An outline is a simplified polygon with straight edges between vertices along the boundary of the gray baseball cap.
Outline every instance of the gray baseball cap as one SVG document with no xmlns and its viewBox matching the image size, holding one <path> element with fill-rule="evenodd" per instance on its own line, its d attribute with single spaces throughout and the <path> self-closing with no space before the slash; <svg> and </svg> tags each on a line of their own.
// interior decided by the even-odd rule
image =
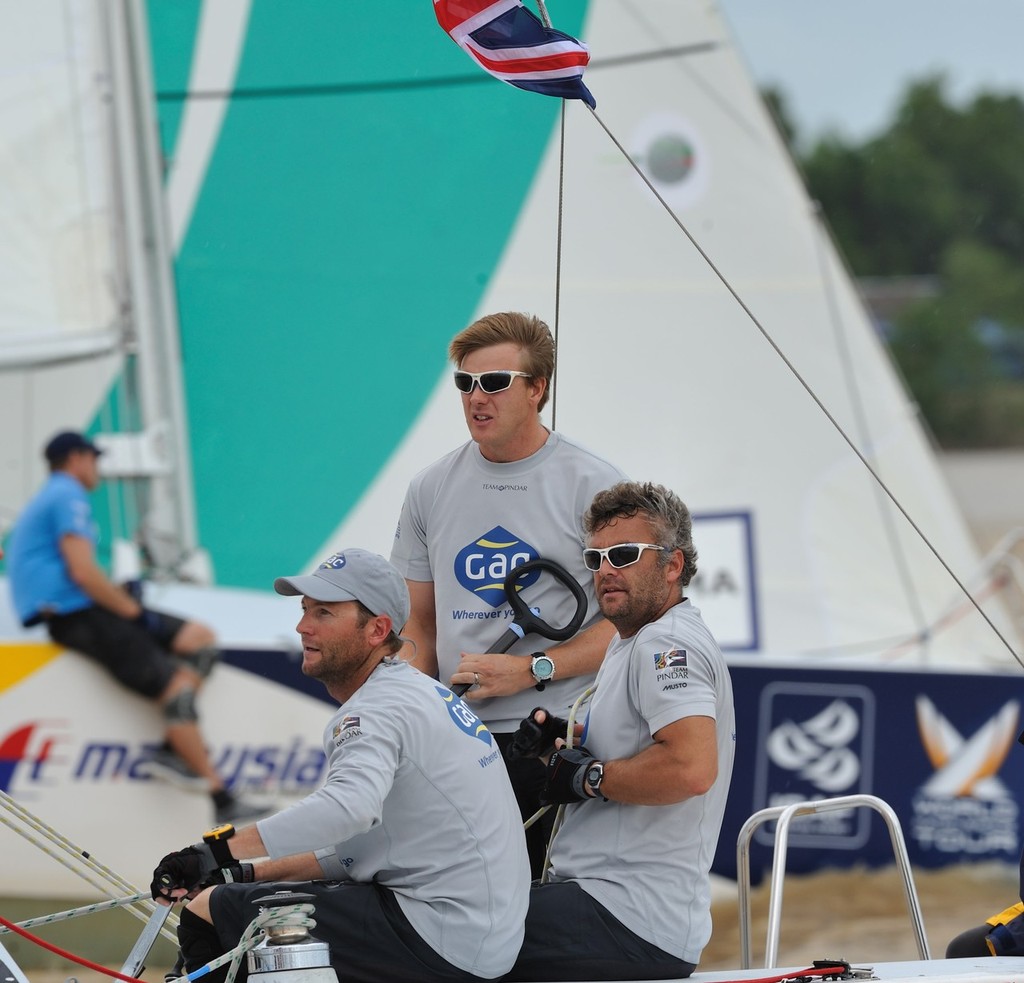
<svg viewBox="0 0 1024 983">
<path fill-rule="evenodd" d="M 276 578 L 273 589 L 279 594 L 292 596 L 303 595 L 318 601 L 331 602 L 357 600 L 376 615 L 386 615 L 391 619 L 394 632 L 400 632 L 408 619 L 410 612 L 410 598 L 405 580 L 396 568 L 381 555 L 359 548 L 347 548 L 328 557 L 312 574 Z"/>
</svg>

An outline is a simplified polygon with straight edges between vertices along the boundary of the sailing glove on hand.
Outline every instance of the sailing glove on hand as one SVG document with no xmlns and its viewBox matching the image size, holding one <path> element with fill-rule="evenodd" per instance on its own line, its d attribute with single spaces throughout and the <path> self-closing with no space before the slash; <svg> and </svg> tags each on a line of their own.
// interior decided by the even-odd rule
<svg viewBox="0 0 1024 983">
<path fill-rule="evenodd" d="M 164 856 L 154 871 L 151 892 L 153 898 L 163 897 L 173 901 L 171 893 L 176 889 L 187 889 L 189 898 L 201 888 L 228 883 L 251 883 L 255 880 L 253 864 L 235 861 L 226 866 L 218 866 L 210 846 L 204 842 Z"/>
<path fill-rule="evenodd" d="M 566 720 L 553 715 L 543 707 L 533 708 L 528 717 L 523 719 L 514 735 L 508 750 L 508 758 L 538 758 L 553 752 L 556 738 L 565 736 L 568 725 Z M 536 722 L 535 716 L 541 710 L 547 715 L 543 723 Z"/>
<path fill-rule="evenodd" d="M 540 802 L 545 805 L 576 802 L 589 800 L 594 797 L 587 793 L 585 783 L 587 770 L 597 760 L 584 746 L 573 748 L 562 748 L 555 751 L 550 758 L 546 773 L 546 783 L 540 794 Z"/>
</svg>

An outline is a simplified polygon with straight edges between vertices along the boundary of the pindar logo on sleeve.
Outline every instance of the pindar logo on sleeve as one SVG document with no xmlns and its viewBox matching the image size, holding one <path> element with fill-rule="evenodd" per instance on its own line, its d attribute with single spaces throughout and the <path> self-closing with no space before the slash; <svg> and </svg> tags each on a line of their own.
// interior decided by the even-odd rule
<svg viewBox="0 0 1024 983">
<path fill-rule="evenodd" d="M 493 528 L 462 549 L 455 558 L 454 573 L 457 580 L 463 587 L 496 609 L 506 601 L 503 585 L 504 580 L 514 568 L 539 557 L 538 551 L 530 544 L 521 540 L 500 525 Z M 517 584 L 517 591 L 528 587 L 540 577 L 540 570 L 535 570 L 526 575 Z"/>
<path fill-rule="evenodd" d="M 654 653 L 654 661 L 655 675 L 657 682 L 661 684 L 662 692 L 686 688 L 688 676 L 687 655 L 685 650 L 674 649 L 662 652 Z"/>
<path fill-rule="evenodd" d="M 336 747 L 340 747 L 343 743 L 351 738 L 362 734 L 360 717 L 357 715 L 346 715 L 337 723 L 333 729 L 333 740 Z"/>
<path fill-rule="evenodd" d="M 671 650 L 666 652 L 654 653 L 655 670 L 663 670 L 678 667 L 685 667 L 687 664 L 686 650 Z"/>
</svg>

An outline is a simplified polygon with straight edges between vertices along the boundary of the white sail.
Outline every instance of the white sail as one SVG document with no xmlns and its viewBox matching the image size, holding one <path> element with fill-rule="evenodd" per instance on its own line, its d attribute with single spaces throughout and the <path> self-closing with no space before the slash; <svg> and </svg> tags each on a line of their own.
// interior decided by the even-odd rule
<svg viewBox="0 0 1024 983">
<path fill-rule="evenodd" d="M 446 310 L 527 309 L 558 323 L 559 363 L 552 423 L 641 478 L 669 484 L 692 506 L 701 560 L 693 595 L 734 664 L 778 665 L 782 657 L 812 655 L 810 664 L 1007 666 L 1005 649 L 933 555 L 932 546 L 971 587 L 978 560 L 919 421 L 713 4 L 703 0 L 591 0 L 581 34 L 595 55 L 586 79 L 598 102 L 597 118 L 578 102 L 566 105 L 564 226 L 555 296 L 561 136 L 556 126 L 493 268 L 453 255 Z M 434 302 L 418 281 L 378 270 L 397 237 L 432 253 L 437 226 L 409 211 L 401 235 L 373 209 L 367 225 L 326 230 L 322 214 L 358 214 L 329 196 L 348 179 L 323 161 L 346 160 L 357 196 L 388 203 L 411 175 L 404 132 L 397 153 L 377 153 L 372 141 L 389 137 L 378 93 L 358 94 L 319 118 L 308 107 L 326 102 L 310 67 L 310 89 L 288 105 L 288 128 L 259 129 L 278 104 L 188 100 L 169 150 L 170 234 L 146 237 L 135 221 L 153 197 L 154 148 L 114 141 L 110 105 L 122 122 L 138 109 L 112 99 L 100 29 L 85 12 L 116 6 L 38 1 L 41 32 L 0 33 L 0 179 L 25 194 L 0 197 L 0 412 L 14 438 L 0 442 L 0 525 L 9 523 L 43 478 L 39 447 L 53 429 L 92 423 L 121 369 L 123 341 L 139 337 L 145 400 L 171 382 L 163 407 L 147 405 L 147 438 L 110 449 L 120 475 L 171 476 L 164 513 L 190 520 L 177 504 L 190 441 L 206 466 L 198 519 L 246 560 L 284 554 L 312 565 L 337 546 L 357 544 L 388 554 L 404 491 L 415 472 L 467 438 L 460 405 L 447 371 L 439 374 L 419 414 L 395 427 L 405 371 L 421 370 L 422 338 L 388 341 L 387 358 L 366 356 L 388 323 L 371 321 L 378 293 L 409 323 Z M 160 788 L 131 772 L 161 728 L 153 708 L 120 693 L 98 668 L 19 629 L 8 606 L 0 615 L 0 655 L 19 670 L 0 675 L 1 786 L 55 823 L 74 815 L 69 834 L 134 879 L 160 851 L 123 842 L 86 798 L 152 816 L 153 837 L 171 849 L 210 812 L 206 801 L 182 799 L 161 812 Z M 200 704 L 216 754 L 250 762 L 239 784 L 286 797 L 316 784 L 309 767 L 295 783 L 289 762 L 314 756 L 328 708 L 252 669 L 260 652 L 294 671 L 294 605 L 275 595 L 162 586 L 150 600 L 212 624 L 236 661 L 218 669 Z M 232 88 L 235 69 L 265 56 L 284 7 L 263 6 L 257 19 L 239 2 L 204 6 L 193 41 L 190 87 L 214 93 Z M 793 740 L 802 726 L 829 753 L 800 771 L 840 792 L 852 771 L 850 715 L 861 690 L 847 685 L 775 738 Z M 167 245 L 188 253 L 177 283 L 192 320 L 192 392 L 187 415 L 173 392 L 179 361 Z M 442 112 L 425 132 L 447 180 L 458 181 L 463 149 L 478 133 L 475 119 Z M 4 893 L 71 891 L 64 875 L 51 877 L 21 853 L 5 874 Z M 612 136 L 638 164 L 763 329 L 763 333 L 631 167 Z M 764 335 L 771 338 L 921 530 L 913 529 Z M 389 111 L 444 104 L 449 88 L 398 94 L 384 84 Z M 307 239 L 324 251 L 290 280 L 278 240 L 294 251 Z M 114 198 L 107 184 L 135 167 L 150 197 Z M 371 260 L 379 282 L 351 274 L 335 238 Z M 265 235 L 249 254 L 225 234 L 244 220 Z M 128 765 L 99 773 L 90 763 L 109 745 Z M 284 147 L 282 133 L 305 147 L 311 118 L 320 158 Z M 358 162 L 326 137 L 372 148 Z M 327 172 L 327 185 L 306 190 L 304 167 Z M 395 3 L 358 8 L 367 22 L 386 17 Z M 251 147 L 276 153 L 265 176 Z M 859 734 L 873 727 L 873 703 L 857 717 Z M 428 22 L 425 46 L 451 44 Z M 319 298 L 303 319 L 292 311 L 312 293 Z M 372 376 L 371 401 L 352 383 Z M 45 113 L 42 92 L 65 99 Z M 813 730 L 825 719 L 834 748 Z M 1014 642 L 1001 611 L 989 613 Z M 36 81 L 19 85 L 28 64 Z M 104 714 L 122 698 L 124 714 Z"/>
<path fill-rule="evenodd" d="M 120 361 L 121 332 L 119 302 L 123 286 L 117 247 L 113 173 L 111 167 L 110 84 L 103 53 L 97 8 L 91 4 L 60 5 L 46 2 L 4 15 L 30 31 L 8 24 L 0 34 L 0 186 L 0 297 L 0 414 L 7 436 L 0 444 L 0 532 L 6 528 L 38 484 L 44 466 L 38 451 L 47 437 L 60 427 L 85 425 L 108 391 Z"/>
<path fill-rule="evenodd" d="M 965 580 L 978 569 L 978 557 L 916 414 L 714 5 L 703 0 L 592 3 L 583 35 L 596 56 L 587 76 L 602 124 L 646 173 L 668 205 L 921 530 L 928 544 L 911 527 L 711 268 L 646 187 L 596 119 L 579 103 L 567 103 L 561 293 L 555 297 L 555 240 L 560 138 L 557 131 L 500 265 L 476 312 L 510 309 L 560 313 L 555 423 L 639 477 L 676 488 L 698 517 L 695 539 L 702 555 L 700 580 L 693 593 L 717 635 L 732 653 L 895 658 L 962 665 L 1007 664 L 1011 659 L 997 635 L 975 614 L 930 632 L 962 595 L 931 547 Z M 426 411 L 367 496 L 331 539 L 341 543 L 359 530 L 389 528 L 409 475 L 465 436 L 449 380 L 443 377 Z M 900 644 L 923 631 L 931 635 L 925 644 Z M 993 615 L 1002 630 L 1010 630 L 998 607 Z"/>
</svg>

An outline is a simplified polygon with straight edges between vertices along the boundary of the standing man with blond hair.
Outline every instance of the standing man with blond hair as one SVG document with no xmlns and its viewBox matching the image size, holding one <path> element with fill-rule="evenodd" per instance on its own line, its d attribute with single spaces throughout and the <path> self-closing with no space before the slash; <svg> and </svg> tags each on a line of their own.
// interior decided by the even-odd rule
<svg viewBox="0 0 1024 983">
<path fill-rule="evenodd" d="M 582 563 L 582 515 L 596 492 L 624 478 L 619 468 L 544 425 L 539 414 L 548 401 L 555 364 L 555 344 L 546 323 L 534 316 L 514 311 L 483 316 L 453 338 L 448 350 L 471 439 L 427 468 L 412 479 L 402 510 L 391 558 L 408 582 L 413 610 L 403 633 L 417 644 L 412 664 L 448 685 L 473 684 L 466 695 L 506 752 L 518 723 L 541 699 L 565 712 L 592 681 L 614 628 L 598 613 L 591 576 Z M 501 585 L 505 575 L 513 568 L 538 556 L 560 563 L 582 585 L 591 601 L 587 619 L 576 637 L 557 645 L 531 636 L 516 643 L 507 654 L 485 654 L 507 627 L 512 615 Z M 564 587 L 543 576 L 534 586 L 526 579 L 530 603 L 550 625 L 568 623 L 576 603 Z M 536 761 L 507 761 L 524 819 L 539 809 L 538 791 L 544 775 Z M 538 823 L 527 833 L 533 875 L 538 875 L 551 824 Z"/>
</svg>

